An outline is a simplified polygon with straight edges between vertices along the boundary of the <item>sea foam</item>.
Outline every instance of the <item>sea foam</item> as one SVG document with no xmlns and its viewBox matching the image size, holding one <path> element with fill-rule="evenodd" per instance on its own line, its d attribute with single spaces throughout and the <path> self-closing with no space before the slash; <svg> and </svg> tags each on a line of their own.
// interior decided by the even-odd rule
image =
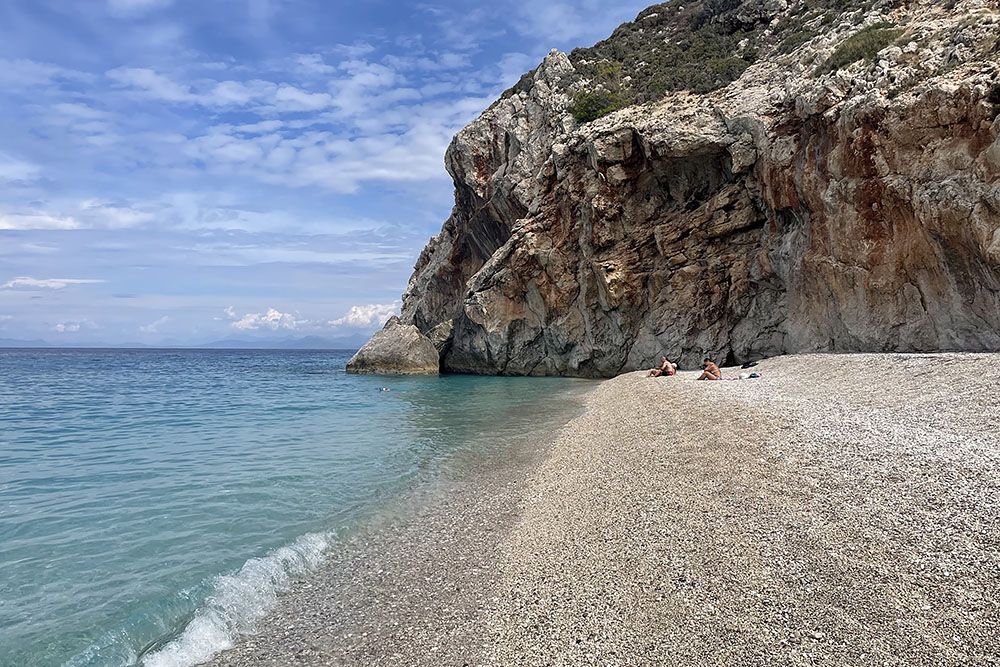
<svg viewBox="0 0 1000 667">
<path fill-rule="evenodd" d="M 216 654 L 233 646 L 237 638 L 252 633 L 256 624 L 275 607 L 279 593 L 287 590 L 295 577 L 308 573 L 318 567 L 334 536 L 327 533 L 313 533 L 302 536 L 290 545 L 277 549 L 262 557 L 248 560 L 237 573 L 216 577 L 212 592 L 180 635 L 142 660 L 143 667 L 186 667 L 207 661 Z"/>
</svg>

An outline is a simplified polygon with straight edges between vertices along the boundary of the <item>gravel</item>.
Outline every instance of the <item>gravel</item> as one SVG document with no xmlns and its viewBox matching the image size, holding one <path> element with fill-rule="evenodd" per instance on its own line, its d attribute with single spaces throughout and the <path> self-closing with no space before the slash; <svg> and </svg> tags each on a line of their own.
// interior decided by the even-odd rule
<svg viewBox="0 0 1000 667">
<path fill-rule="evenodd" d="M 652 380 L 637 372 L 598 384 L 585 398 L 587 409 L 554 435 L 543 457 L 530 449 L 453 482 L 418 512 L 336 555 L 320 575 L 301 583 L 257 635 L 214 661 L 218 665 L 1000 665 L 1000 355 L 935 354 L 927 355 L 808 355 L 769 359 L 757 367 L 762 379 L 695 383 L 693 372 Z"/>
<path fill-rule="evenodd" d="M 389 508 L 367 528 L 330 553 L 320 570 L 295 584 L 254 635 L 238 641 L 236 646 L 207 663 L 219 667 L 322 665 L 406 666 L 413 665 L 461 665 L 490 646 L 482 619 L 495 602 L 492 598 L 499 585 L 495 564 L 499 557 L 499 543 L 516 519 L 530 477 L 539 466 L 552 442 L 551 432 L 541 430 L 546 422 L 561 425 L 582 412 L 584 395 L 598 384 L 581 382 L 566 390 L 564 416 L 550 415 L 539 421 L 538 429 L 503 449 L 459 462 L 432 486 L 422 486 Z"/>
</svg>

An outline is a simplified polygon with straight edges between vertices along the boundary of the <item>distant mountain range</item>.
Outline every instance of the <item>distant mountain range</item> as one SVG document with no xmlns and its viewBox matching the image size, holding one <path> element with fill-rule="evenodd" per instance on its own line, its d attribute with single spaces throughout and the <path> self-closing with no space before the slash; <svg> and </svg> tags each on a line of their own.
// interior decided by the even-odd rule
<svg viewBox="0 0 1000 667">
<path fill-rule="evenodd" d="M 228 338 L 197 345 L 183 344 L 171 344 L 151 345 L 140 343 L 129 343 L 111 344 L 99 342 L 93 343 L 55 344 L 40 339 L 28 340 L 0 338 L 0 348 L 108 348 L 131 349 L 181 348 L 188 349 L 276 349 L 299 350 L 351 350 L 360 348 L 368 339 L 364 334 L 331 338 L 309 336 L 297 338 L 270 339 L 262 338 Z"/>
<path fill-rule="evenodd" d="M 42 340 L 20 340 L 16 339 L 0 338 L 0 348 L 8 348 L 12 347 L 23 348 L 54 347 Z"/>
</svg>

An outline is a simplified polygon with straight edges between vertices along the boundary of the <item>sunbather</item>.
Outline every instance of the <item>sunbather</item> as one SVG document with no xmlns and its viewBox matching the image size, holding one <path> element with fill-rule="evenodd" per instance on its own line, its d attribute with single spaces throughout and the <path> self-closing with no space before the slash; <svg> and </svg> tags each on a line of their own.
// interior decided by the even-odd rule
<svg viewBox="0 0 1000 667">
<path fill-rule="evenodd" d="M 705 358 L 703 361 L 703 372 L 697 380 L 720 380 L 722 377 L 721 369 L 709 358 Z"/>
<path fill-rule="evenodd" d="M 677 365 L 672 363 L 665 356 L 661 358 L 661 364 L 658 368 L 650 370 L 646 377 L 672 376 L 676 374 Z"/>
</svg>

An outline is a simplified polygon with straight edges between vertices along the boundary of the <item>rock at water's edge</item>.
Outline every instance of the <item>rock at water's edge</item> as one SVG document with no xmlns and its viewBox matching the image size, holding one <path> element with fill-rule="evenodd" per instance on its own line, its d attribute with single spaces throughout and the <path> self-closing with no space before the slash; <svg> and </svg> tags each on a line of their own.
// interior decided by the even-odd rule
<svg viewBox="0 0 1000 667">
<path fill-rule="evenodd" d="M 394 317 L 388 321 L 383 329 L 375 334 L 370 341 L 357 352 L 348 363 L 346 369 L 348 373 L 365 374 L 429 375 L 438 374 L 440 368 L 439 353 L 433 342 L 414 325 L 401 323 L 398 318 Z"/>
<path fill-rule="evenodd" d="M 729 364 L 785 354 L 822 351 L 849 352 L 987 351 L 1000 349 L 1000 49 L 997 0 L 874 0 L 732 0 L 659 4 L 591 50 L 552 54 L 456 136 L 445 156 L 455 187 L 455 208 L 421 254 L 402 299 L 400 322 L 414 325 L 438 347 L 441 371 L 455 373 L 608 377 L 655 364 L 661 355 L 692 367 L 707 355 Z M 578 122 L 570 111 L 578 96 L 600 89 L 595 67 L 621 67 L 626 88 L 646 77 L 636 59 L 689 37 L 709 24 L 715 49 L 750 49 L 736 79 L 703 93 L 683 87 L 649 94 L 654 97 L 589 122 Z M 876 55 L 833 68 L 826 66 L 864 30 L 883 25 L 886 44 Z M 676 70 L 677 77 L 697 83 L 692 72 Z"/>
</svg>

